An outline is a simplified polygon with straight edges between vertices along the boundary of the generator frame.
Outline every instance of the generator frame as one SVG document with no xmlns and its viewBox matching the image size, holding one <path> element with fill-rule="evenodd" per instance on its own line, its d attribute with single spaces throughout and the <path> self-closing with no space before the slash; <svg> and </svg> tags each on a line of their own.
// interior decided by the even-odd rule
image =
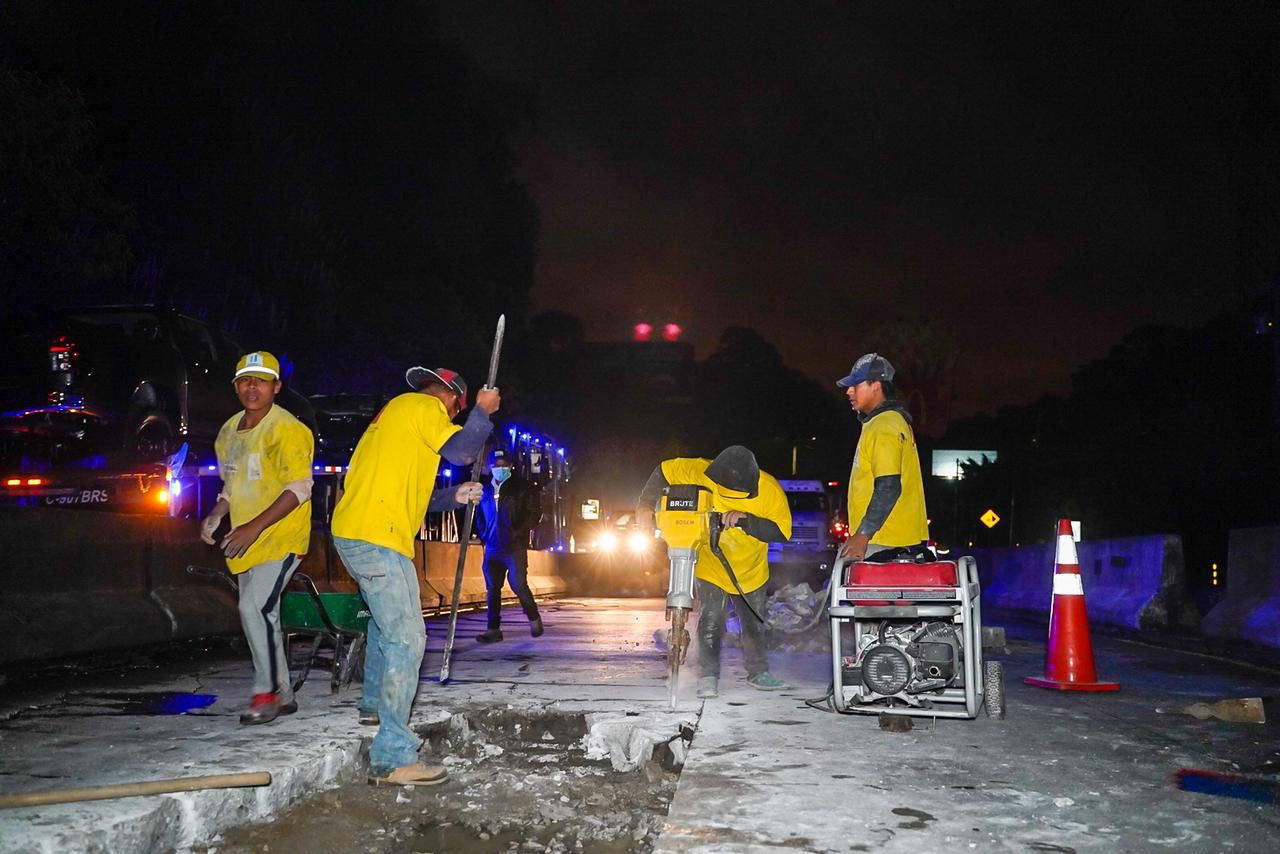
<svg viewBox="0 0 1280 854">
<path fill-rule="evenodd" d="M 967 555 L 956 561 L 915 562 L 907 561 L 849 563 L 842 557 L 833 566 L 829 591 L 829 616 L 831 632 L 833 699 L 837 712 L 854 714 L 883 714 L 974 719 L 983 705 L 985 693 L 980 592 L 976 561 Z M 920 705 L 913 704 L 902 694 L 890 695 L 878 694 L 863 683 L 848 684 L 843 680 L 844 627 L 852 626 L 853 659 L 860 664 L 865 636 L 878 634 L 880 624 L 886 620 L 906 624 L 927 620 L 942 620 L 955 626 L 961 640 L 963 685 L 955 685 L 911 695 Z"/>
</svg>

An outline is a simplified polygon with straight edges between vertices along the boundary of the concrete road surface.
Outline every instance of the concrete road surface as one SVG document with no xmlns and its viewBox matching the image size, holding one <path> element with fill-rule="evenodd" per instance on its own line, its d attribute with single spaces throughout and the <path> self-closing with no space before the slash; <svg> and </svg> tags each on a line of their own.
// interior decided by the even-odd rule
<svg viewBox="0 0 1280 854">
<path fill-rule="evenodd" d="M 458 710 L 500 706 L 586 712 L 603 739 L 616 738 L 620 721 L 659 732 L 691 723 L 696 732 L 655 850 L 667 851 L 1274 851 L 1280 835 L 1280 812 L 1275 805 L 1182 791 L 1172 781 L 1179 768 L 1275 775 L 1280 755 L 1280 723 L 1236 724 L 1157 714 L 1155 708 L 1223 697 L 1270 696 L 1277 688 L 1277 674 L 1094 635 L 1100 675 L 1124 685 L 1117 695 L 1065 694 L 1026 687 L 1020 679 L 1040 672 L 1043 659 L 1042 629 L 1010 627 L 1007 720 L 920 720 L 909 734 L 881 731 L 874 716 L 843 716 L 816 710 L 803 701 L 823 695 L 830 677 L 826 653 L 775 650 L 771 668 L 794 687 L 767 695 L 745 686 L 737 649 L 726 649 L 720 697 L 704 702 L 692 698 L 693 666 L 676 713 L 666 708 L 665 662 L 653 636 L 664 624 L 660 600 L 574 599 L 546 605 L 547 635 L 533 641 L 519 612 L 507 612 L 504 643 L 485 647 L 474 642 L 484 616 L 465 615 L 449 686 L 436 685 L 444 626 L 433 622 L 415 723 L 424 727 Z M 61 668 L 24 681 L 11 676 L 0 704 L 0 794 L 205 774 L 268 770 L 275 779 L 270 788 L 131 798 L 0 812 L 0 851 L 164 850 L 206 843 L 230 826 L 266 820 L 360 768 L 362 741 L 372 733 L 355 722 L 356 688 L 330 696 L 324 672 L 314 674 L 300 694 L 300 713 L 263 727 L 240 727 L 236 718 L 250 691 L 248 660 L 213 654 L 175 666 L 89 671 Z"/>
</svg>

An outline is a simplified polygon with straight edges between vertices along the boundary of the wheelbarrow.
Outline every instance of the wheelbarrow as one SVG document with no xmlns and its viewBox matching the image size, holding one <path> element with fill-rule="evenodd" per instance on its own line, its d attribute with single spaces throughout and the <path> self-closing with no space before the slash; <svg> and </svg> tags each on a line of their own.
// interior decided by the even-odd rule
<svg viewBox="0 0 1280 854">
<path fill-rule="evenodd" d="M 290 585 L 300 585 L 304 590 L 284 592 L 281 601 L 281 625 L 291 645 L 294 637 L 311 637 L 311 643 L 300 673 L 293 683 L 293 691 L 299 691 L 316 662 L 325 660 L 320 655 L 322 646 L 326 641 L 333 652 L 326 665 L 331 668 L 330 691 L 336 693 L 350 684 L 357 670 L 362 671 L 365 645 L 370 612 L 358 593 L 319 592 L 311 578 L 303 572 L 294 572 Z"/>
<path fill-rule="evenodd" d="M 358 593 L 320 593 L 309 575 L 296 571 L 289 582 L 303 587 L 302 591 L 287 591 L 282 595 L 280 618 L 287 644 L 285 657 L 292 659 L 290 646 L 294 636 L 310 637 L 311 644 L 300 675 L 292 684 L 295 692 L 304 684 L 312 666 L 319 660 L 322 644 L 327 640 L 333 651 L 327 665 L 332 669 L 330 688 L 333 694 L 350 684 L 357 670 L 362 670 L 368 620 L 371 615 Z M 187 565 L 186 572 L 191 575 L 214 578 L 224 581 L 238 595 L 238 582 L 226 570 L 192 565 Z"/>
</svg>

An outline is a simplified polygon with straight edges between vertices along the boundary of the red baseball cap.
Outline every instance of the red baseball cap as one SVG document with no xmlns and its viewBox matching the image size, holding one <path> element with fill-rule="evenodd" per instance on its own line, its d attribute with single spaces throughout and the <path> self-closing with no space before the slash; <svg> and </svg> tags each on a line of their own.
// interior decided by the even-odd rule
<svg viewBox="0 0 1280 854">
<path fill-rule="evenodd" d="M 465 409 L 467 405 L 467 386 L 465 380 L 455 371 L 445 368 L 430 369 L 416 365 L 406 371 L 405 380 L 414 391 L 420 391 L 424 385 L 430 382 L 437 382 L 455 391 L 459 397 L 459 406 Z"/>
</svg>

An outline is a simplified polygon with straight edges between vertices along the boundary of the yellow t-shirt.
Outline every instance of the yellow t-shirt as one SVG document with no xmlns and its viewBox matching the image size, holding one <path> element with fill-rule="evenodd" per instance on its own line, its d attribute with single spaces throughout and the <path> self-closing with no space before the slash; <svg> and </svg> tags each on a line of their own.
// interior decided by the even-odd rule
<svg viewBox="0 0 1280 854">
<path fill-rule="evenodd" d="M 850 531 L 855 532 L 869 505 L 876 477 L 898 474 L 901 478 L 901 494 L 883 525 L 870 539 L 871 544 L 893 547 L 916 545 L 928 539 L 927 517 L 919 458 L 913 431 L 901 413 L 887 409 L 863 423 L 852 467 L 848 497 Z"/>
<path fill-rule="evenodd" d="M 311 478 L 314 442 L 311 430 L 280 405 L 273 405 L 260 422 L 248 430 L 237 429 L 244 413 L 237 413 L 223 424 L 215 441 L 215 451 L 223 484 L 223 493 L 228 497 L 232 527 L 236 527 L 253 519 L 269 507 L 282 494 L 286 483 Z M 232 574 L 238 574 L 267 561 L 280 560 L 290 554 L 302 555 L 308 551 L 311 528 L 311 506 L 309 501 L 301 504 L 262 533 L 244 555 L 226 560 Z"/>
<path fill-rule="evenodd" d="M 351 459 L 344 492 L 336 506 L 332 522 L 332 531 L 335 536 L 363 541 L 394 550 L 412 559 L 414 552 L 414 537 L 420 530 L 436 480 L 441 448 L 449 438 L 461 428 L 451 422 L 443 403 L 436 397 L 416 392 L 410 392 L 395 397 L 384 406 L 362 436 Z"/>
<path fill-rule="evenodd" d="M 712 460 L 700 458 L 676 458 L 662 462 L 661 469 L 668 484 L 694 484 L 707 488 L 712 496 L 711 509 L 720 512 L 739 510 L 774 522 L 787 538 L 791 536 L 791 515 L 786 495 L 775 478 L 762 471 L 759 478 L 757 496 L 753 498 L 731 497 L 704 474 Z M 720 540 L 721 550 L 732 567 L 744 593 L 749 593 L 764 585 L 769 579 L 768 544 L 737 528 L 723 531 Z M 728 574 L 707 543 L 699 547 L 695 572 L 696 577 L 714 584 L 729 593 L 737 593 Z"/>
</svg>

